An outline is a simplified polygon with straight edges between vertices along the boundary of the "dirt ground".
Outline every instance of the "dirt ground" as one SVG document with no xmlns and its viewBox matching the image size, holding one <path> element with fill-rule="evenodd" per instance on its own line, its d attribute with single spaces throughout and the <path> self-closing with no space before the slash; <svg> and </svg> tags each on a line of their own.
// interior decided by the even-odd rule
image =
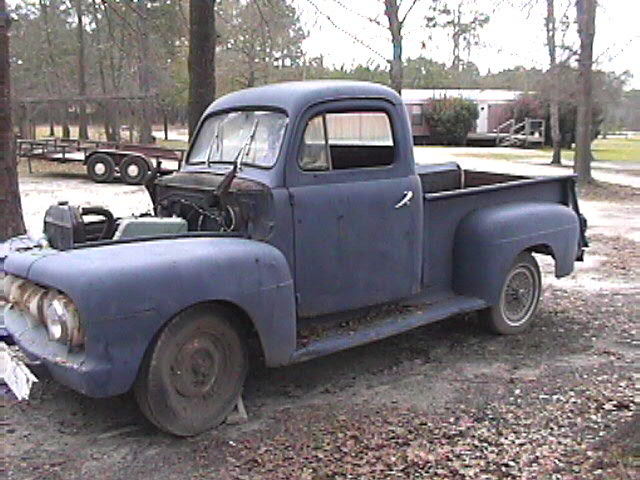
<svg viewBox="0 0 640 480">
<path fill-rule="evenodd" d="M 191 439 L 178 439 L 158 432 L 143 419 L 130 395 L 100 400 L 86 398 L 51 381 L 41 370 L 30 401 L 3 405 L 4 477 L 12 479 L 121 479 L 319 479 L 438 478 L 465 479 L 640 479 L 640 425 L 638 411 L 638 324 L 640 308 L 640 190 L 623 182 L 626 186 L 602 185 L 582 191 L 581 207 L 588 219 L 591 245 L 585 260 L 568 279 L 554 280 L 549 259 L 539 257 L 545 276 L 544 296 L 534 327 L 523 336 L 495 337 L 484 330 L 474 314 L 455 318 L 366 346 L 286 368 L 266 369 L 254 360 L 243 396 L 250 420 L 242 425 L 228 425 Z M 118 216 L 150 208 L 142 188 L 118 185 L 95 185 L 77 174 L 62 173 L 21 177 L 25 214 L 30 229 L 38 231 L 45 207 L 56 200 L 112 206 Z M 503 168 L 517 168 L 516 162 L 504 162 Z"/>
</svg>

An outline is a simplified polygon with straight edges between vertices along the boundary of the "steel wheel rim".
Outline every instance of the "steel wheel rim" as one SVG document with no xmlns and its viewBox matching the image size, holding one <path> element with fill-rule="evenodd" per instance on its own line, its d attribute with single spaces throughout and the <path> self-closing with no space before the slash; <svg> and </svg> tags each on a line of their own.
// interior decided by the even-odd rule
<svg viewBox="0 0 640 480">
<path fill-rule="evenodd" d="M 126 171 L 127 175 L 132 178 L 136 178 L 139 174 L 140 170 L 139 166 L 134 163 L 131 163 L 131 164 L 127 166 Z"/>
<path fill-rule="evenodd" d="M 170 374 L 171 382 L 177 393 L 186 398 L 199 398 L 207 395 L 212 391 L 217 379 L 222 363 L 222 352 L 214 336 L 199 336 L 190 339 L 181 346 L 176 353 L 170 367 Z"/>
<path fill-rule="evenodd" d="M 107 170 L 107 168 L 105 164 L 101 162 L 99 162 L 94 165 L 94 171 L 97 175 L 101 176 L 105 174 Z"/>
<path fill-rule="evenodd" d="M 534 311 L 539 289 L 536 275 L 532 268 L 527 265 L 520 265 L 512 270 L 506 280 L 502 291 L 500 305 L 502 316 L 507 324 L 514 328 L 525 324 Z"/>
</svg>

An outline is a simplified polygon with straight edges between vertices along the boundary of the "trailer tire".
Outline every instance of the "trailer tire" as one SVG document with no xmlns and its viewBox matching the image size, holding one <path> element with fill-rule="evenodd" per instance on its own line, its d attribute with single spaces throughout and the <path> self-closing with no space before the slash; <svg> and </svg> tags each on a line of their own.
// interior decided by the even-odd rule
<svg viewBox="0 0 640 480">
<path fill-rule="evenodd" d="M 97 153 L 90 156 L 86 166 L 88 175 L 91 180 L 97 183 L 107 183 L 112 181 L 115 175 L 115 164 L 113 160 L 109 155 L 102 153 Z"/>
<path fill-rule="evenodd" d="M 134 387 L 134 394 L 141 411 L 152 423 L 162 430 L 178 436 L 193 436 L 221 424 L 238 402 L 248 369 L 248 356 L 244 338 L 222 309 L 203 304 L 191 308 L 177 315 L 165 326 L 146 353 Z"/>
<path fill-rule="evenodd" d="M 541 276 L 540 269 L 536 260 L 529 252 L 522 252 L 517 257 L 506 276 L 502 287 L 498 304 L 484 310 L 479 314 L 489 329 L 495 333 L 503 335 L 509 335 L 521 333 L 530 327 L 533 322 L 538 306 L 541 294 Z"/>
<path fill-rule="evenodd" d="M 129 155 L 123 159 L 119 167 L 121 179 L 126 183 L 130 185 L 140 185 L 144 183 L 150 172 L 150 166 L 147 159 L 138 155 Z"/>
</svg>

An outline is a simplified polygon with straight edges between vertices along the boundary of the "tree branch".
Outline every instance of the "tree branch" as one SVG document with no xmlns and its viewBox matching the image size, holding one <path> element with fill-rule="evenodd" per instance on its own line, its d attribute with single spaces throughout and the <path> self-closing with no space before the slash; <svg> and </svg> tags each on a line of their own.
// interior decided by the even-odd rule
<svg viewBox="0 0 640 480">
<path fill-rule="evenodd" d="M 331 17 L 320 10 L 315 3 L 311 0 L 306 0 L 309 4 L 313 6 L 317 13 L 325 17 L 335 28 L 348 36 L 353 40 L 366 48 L 373 53 L 385 60 L 385 61 L 389 59 L 378 52 L 361 40 L 356 36 L 344 29 L 340 27 L 335 23 Z"/>
<path fill-rule="evenodd" d="M 412 2 L 400 21 L 400 25 L 403 26 L 408 16 L 411 11 L 420 0 L 412 0 Z"/>
</svg>

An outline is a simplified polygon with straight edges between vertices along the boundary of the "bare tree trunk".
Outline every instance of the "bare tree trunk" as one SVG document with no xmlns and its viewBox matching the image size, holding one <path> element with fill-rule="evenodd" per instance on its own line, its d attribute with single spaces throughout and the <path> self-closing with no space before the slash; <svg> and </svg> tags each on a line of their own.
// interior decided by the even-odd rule
<svg viewBox="0 0 640 480">
<path fill-rule="evenodd" d="M 393 56 L 390 67 L 390 79 L 392 88 L 399 93 L 401 93 L 403 81 L 402 54 L 402 23 L 399 17 L 399 8 L 397 0 L 384 0 L 385 11 L 389 24 L 389 29 L 392 38 L 393 52 Z"/>
<path fill-rule="evenodd" d="M 138 74 L 140 90 L 145 97 L 141 102 L 141 107 L 140 142 L 145 144 L 153 142 L 152 131 L 152 107 L 150 98 L 146 97 L 151 93 L 151 72 L 150 59 L 149 30 L 149 13 L 147 7 L 146 0 L 138 0 L 138 14 L 139 54 Z"/>
<path fill-rule="evenodd" d="M 16 119 L 18 123 L 19 134 L 19 138 L 26 139 L 30 138 L 29 129 L 29 121 L 28 116 L 27 107 L 25 103 L 21 103 L 17 105 L 17 110 Z"/>
<path fill-rule="evenodd" d="M 96 42 L 98 46 L 98 56 L 97 61 L 101 90 L 105 97 L 110 93 L 107 85 L 104 61 L 105 42 L 102 34 L 101 21 L 99 14 L 99 8 L 97 4 L 97 0 L 93 0 L 92 5 L 93 21 L 94 19 Z M 118 141 L 115 130 L 113 118 L 113 104 L 110 100 L 106 100 L 100 104 L 102 110 L 104 127 L 106 140 L 114 142 Z M 112 48 L 110 45 L 108 48 Z"/>
<path fill-rule="evenodd" d="M 549 71 L 551 79 L 550 119 L 551 133 L 553 149 L 552 164 L 561 165 L 561 139 L 559 115 L 559 71 L 557 66 L 556 28 L 556 20 L 555 15 L 554 0 L 547 0 L 547 15 L 545 21 L 547 44 L 550 62 L 550 67 Z"/>
<path fill-rule="evenodd" d="M 562 142 L 560 128 L 560 122 L 559 103 L 557 97 L 551 99 L 550 104 L 550 122 L 551 132 L 553 151 L 551 165 L 561 165 L 561 152 Z"/>
<path fill-rule="evenodd" d="M 578 181 L 583 183 L 592 181 L 591 166 L 592 154 L 591 150 L 592 132 L 592 115 L 593 103 L 592 94 L 593 87 L 592 80 L 593 46 L 595 31 L 596 0 L 576 0 L 578 31 L 580 39 L 579 68 L 579 96 L 576 129 L 576 144 L 574 160 L 574 171 L 578 176 Z"/>
<path fill-rule="evenodd" d="M 453 13 L 453 31 L 452 35 L 453 45 L 453 56 L 452 67 L 456 72 L 460 72 L 462 69 L 462 63 L 460 51 L 460 44 L 462 33 L 462 2 L 460 2 L 457 7 L 457 8 Z"/>
<path fill-rule="evenodd" d="M 251 88 L 255 86 L 256 80 L 256 65 L 255 52 L 253 48 L 251 51 L 247 52 L 247 76 L 248 74 L 246 85 L 247 88 Z"/>
<path fill-rule="evenodd" d="M 70 130 L 68 114 L 68 110 L 69 106 L 66 102 L 62 102 L 61 106 L 62 120 L 62 138 L 66 139 L 70 138 Z"/>
<path fill-rule="evenodd" d="M 51 102 L 47 104 L 47 111 L 49 123 L 49 136 L 51 137 L 55 137 L 55 113 L 54 104 L 55 103 Z"/>
<path fill-rule="evenodd" d="M 120 87 L 119 75 L 121 72 L 121 62 L 116 62 L 112 48 L 107 48 L 108 61 L 107 64 L 109 67 L 109 77 L 111 81 L 111 87 L 112 91 L 118 91 Z M 121 121 L 120 119 L 122 110 L 121 106 L 118 102 L 114 102 L 109 106 L 112 116 L 112 126 L 114 141 L 119 142 L 121 141 Z M 114 33 L 109 8 L 104 8 L 103 13 L 107 26 L 107 32 L 109 39 L 109 43 L 115 45 L 117 40 Z"/>
<path fill-rule="evenodd" d="M 84 31 L 84 23 L 83 0 L 76 0 L 77 25 L 76 30 L 78 54 L 77 58 L 78 62 L 78 93 L 80 97 L 84 97 L 86 94 L 86 80 L 85 75 L 86 71 L 85 58 Z M 81 100 L 78 104 L 79 118 L 79 129 L 78 138 L 83 139 L 88 139 L 88 133 L 86 106 L 85 102 Z"/>
<path fill-rule="evenodd" d="M 189 9 L 190 23 L 190 36 L 188 60 L 189 80 L 188 121 L 189 136 L 191 137 L 201 116 L 211 102 L 215 97 L 215 56 L 216 40 L 215 17 L 214 13 L 216 0 L 191 0 Z"/>
<path fill-rule="evenodd" d="M 5 0 L 0 0 L 0 242 L 25 232 L 25 228 L 22 211 L 17 172 L 17 162 L 13 150 L 13 135 L 11 117 L 10 74 L 9 51 L 9 37 L 8 33 L 10 21 L 6 7 Z"/>
</svg>

